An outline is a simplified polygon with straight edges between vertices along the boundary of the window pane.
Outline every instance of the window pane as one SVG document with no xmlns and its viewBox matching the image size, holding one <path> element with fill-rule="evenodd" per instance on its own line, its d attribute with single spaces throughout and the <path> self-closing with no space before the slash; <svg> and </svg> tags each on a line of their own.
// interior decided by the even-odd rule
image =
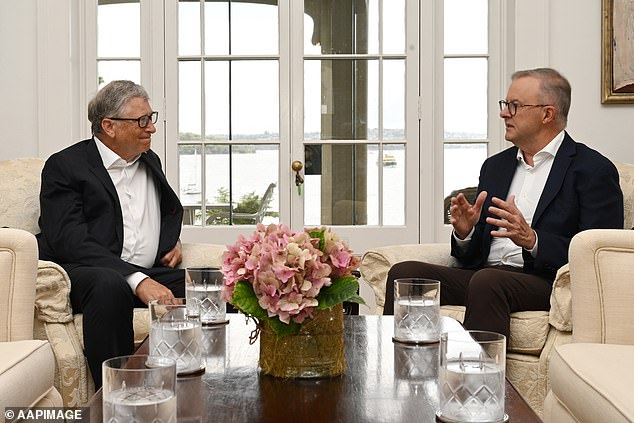
<svg viewBox="0 0 634 423">
<path fill-rule="evenodd" d="M 229 61 L 209 61 L 205 63 L 205 107 L 206 139 L 211 140 L 229 140 Z"/>
<path fill-rule="evenodd" d="M 404 225 L 405 221 L 405 144 L 388 144 L 383 147 L 382 165 L 383 169 L 383 225 Z"/>
<path fill-rule="evenodd" d="M 278 61 L 260 60 L 258 61 L 235 61 L 231 63 L 231 119 L 232 139 L 279 139 L 279 86 Z"/>
<path fill-rule="evenodd" d="M 220 55 L 225 55 L 229 54 L 229 7 L 228 2 L 216 1 L 206 1 L 204 6 L 205 18 L 205 53 L 209 55 L 215 54 Z"/>
<path fill-rule="evenodd" d="M 132 0 L 113 2 L 101 0 L 98 2 L 97 19 L 97 55 L 101 57 L 140 57 L 140 5 L 138 0 Z"/>
<path fill-rule="evenodd" d="M 279 221 L 278 179 L 279 165 L 279 149 L 277 145 L 254 145 L 207 145 L 206 150 L 206 182 L 207 192 L 206 199 L 207 203 L 206 224 L 211 225 L 274 223 Z"/>
<path fill-rule="evenodd" d="M 444 59 L 444 135 L 445 139 L 487 139 L 487 106 L 488 102 L 487 89 L 487 59 L 481 58 L 462 58 L 458 59 Z"/>
<path fill-rule="evenodd" d="M 405 139 L 405 60 L 385 60 L 383 63 L 384 76 L 383 77 L 383 118 L 384 122 L 383 127 L 383 139 L 389 140 L 398 139 Z"/>
<path fill-rule="evenodd" d="M 179 165 L 179 196 L 184 209 L 183 224 L 190 225 L 201 225 L 202 215 L 201 209 L 202 189 L 202 146 L 198 145 L 178 145 Z"/>
<path fill-rule="evenodd" d="M 405 52 L 405 0 L 383 0 L 383 14 L 384 18 L 383 23 L 383 53 L 401 54 Z"/>
<path fill-rule="evenodd" d="M 312 18 L 313 24 L 304 27 L 304 45 L 320 46 L 319 51 L 311 47 L 309 51 L 305 51 L 306 54 L 314 54 L 315 52 L 323 54 L 363 54 L 368 52 L 369 13 L 371 8 L 376 10 L 377 0 L 368 1 L 348 0 L 339 0 L 335 1 L 304 1 L 304 13 Z M 376 38 L 377 31 L 374 27 L 374 37 Z M 376 16 L 373 22 L 376 26 Z M 372 44 L 376 46 L 376 40 Z"/>
<path fill-rule="evenodd" d="M 444 0 L 444 50 L 445 54 L 486 54 L 488 51 L 488 0 Z"/>
<path fill-rule="evenodd" d="M 199 61 L 183 61 L 179 63 L 179 101 L 178 105 L 179 127 L 179 139 L 184 140 L 201 140 L 201 66 Z"/>
<path fill-rule="evenodd" d="M 98 61 L 97 65 L 98 69 L 98 90 L 113 80 L 131 80 L 140 85 L 140 60 L 127 60 L 125 61 Z"/>
<path fill-rule="evenodd" d="M 378 60 L 305 60 L 304 65 L 304 133 L 305 139 L 369 139 L 373 128 L 368 128 L 368 123 L 375 123 L 378 115 L 378 79 L 370 80 L 369 74 L 378 75 Z"/>
<path fill-rule="evenodd" d="M 199 55 L 201 50 L 200 45 L 200 3 L 189 1 L 179 1 L 178 6 L 178 55 Z"/>
<path fill-rule="evenodd" d="M 229 224 L 228 214 L 231 202 L 229 194 L 230 184 L 230 145 L 207 145 L 205 148 L 205 180 L 206 222 L 207 225 Z"/>
<path fill-rule="evenodd" d="M 231 45 L 231 54 L 277 54 L 278 50 L 278 9 L 276 1 L 274 5 L 243 2 L 231 2 L 231 37 L 230 41 Z"/>
<path fill-rule="evenodd" d="M 445 206 L 445 223 L 449 223 L 447 219 L 448 205 L 449 197 L 457 195 L 456 190 L 464 190 L 467 188 L 477 187 L 479 179 L 479 174 L 481 166 L 487 156 L 487 143 L 471 143 L 469 144 L 444 144 L 444 186 Z"/>
<path fill-rule="evenodd" d="M 379 0 L 367 0 L 368 6 L 367 42 L 368 46 L 367 51 L 371 54 L 375 54 L 379 53 Z M 396 0 L 397 2 L 401 0 Z"/>
<path fill-rule="evenodd" d="M 314 35 L 314 31 L 318 31 L 319 28 L 315 29 L 315 21 L 308 13 L 304 13 L 304 54 L 308 55 L 313 54 L 321 54 L 321 45 L 319 41 L 318 35 Z"/>
<path fill-rule="evenodd" d="M 378 225 L 378 144 L 316 144 L 305 146 L 305 160 L 306 164 L 304 188 L 304 225 Z"/>
</svg>

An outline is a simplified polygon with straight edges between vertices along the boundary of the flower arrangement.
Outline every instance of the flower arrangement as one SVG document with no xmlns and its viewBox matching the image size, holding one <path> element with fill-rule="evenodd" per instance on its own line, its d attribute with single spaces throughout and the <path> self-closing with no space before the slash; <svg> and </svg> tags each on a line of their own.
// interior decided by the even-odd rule
<svg viewBox="0 0 634 423">
<path fill-rule="evenodd" d="M 297 334 L 303 322 L 311 318 L 314 310 L 330 308 L 345 301 L 364 303 L 362 298 L 357 294 L 359 285 L 352 272 L 358 265 L 358 259 L 347 246 L 334 232 L 324 227 L 295 232 L 283 224 L 265 226 L 259 223 L 255 232 L 248 239 L 241 235 L 236 243 L 224 253 L 222 270 L 226 279 L 221 296 L 241 311 L 257 320 L 260 324 L 265 323 L 278 335 Z"/>
</svg>

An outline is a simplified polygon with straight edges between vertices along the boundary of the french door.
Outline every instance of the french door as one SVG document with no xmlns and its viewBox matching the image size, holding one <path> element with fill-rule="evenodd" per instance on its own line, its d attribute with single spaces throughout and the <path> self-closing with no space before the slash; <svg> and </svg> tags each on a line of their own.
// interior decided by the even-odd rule
<svg viewBox="0 0 634 423">
<path fill-rule="evenodd" d="M 256 0 L 252 1 L 166 1 L 165 85 L 166 89 L 166 158 L 168 177 L 177 183 L 187 213 L 185 233 L 194 239 L 233 242 L 238 232 L 248 232 L 256 222 L 283 222 L 294 228 L 330 225 L 356 249 L 392 242 L 418 242 L 418 158 L 419 154 L 418 83 L 418 2 L 409 0 L 331 1 Z M 273 187 L 262 214 L 257 216 L 266 192 Z M 245 208 L 252 199 L 251 210 Z"/>
</svg>

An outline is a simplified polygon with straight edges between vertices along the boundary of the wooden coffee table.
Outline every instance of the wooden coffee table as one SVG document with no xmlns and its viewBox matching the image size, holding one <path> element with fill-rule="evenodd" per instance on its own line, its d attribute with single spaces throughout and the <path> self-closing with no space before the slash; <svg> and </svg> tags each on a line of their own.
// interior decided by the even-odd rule
<svg viewBox="0 0 634 423">
<path fill-rule="evenodd" d="M 179 421 L 256 422 L 414 422 L 434 422 L 438 400 L 437 371 L 438 344 L 416 347 L 392 343 L 393 316 L 345 316 L 345 345 L 348 368 L 343 376 L 326 379 L 280 379 L 261 374 L 258 369 L 259 342 L 249 345 L 249 335 L 255 327 L 252 321 L 247 324 L 243 315 L 231 314 L 229 324 L 203 330 L 207 369 L 204 375 L 179 379 L 177 389 Z M 541 421 L 519 394 L 507 380 L 505 410 L 512 422 L 528 423 Z M 91 421 L 101 422 L 101 389 L 91 400 Z M 443 330 L 461 330 L 460 324 L 451 318 L 442 317 Z M 147 354 L 148 344 L 147 339 L 136 353 Z"/>
</svg>

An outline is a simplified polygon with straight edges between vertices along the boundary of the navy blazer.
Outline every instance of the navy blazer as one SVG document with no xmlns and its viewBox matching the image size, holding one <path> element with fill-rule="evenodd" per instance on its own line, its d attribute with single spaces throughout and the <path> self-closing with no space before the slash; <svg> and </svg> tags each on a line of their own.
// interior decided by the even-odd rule
<svg viewBox="0 0 634 423">
<path fill-rule="evenodd" d="M 39 221 L 41 233 L 37 235 L 40 259 L 53 261 L 67 268 L 82 265 L 110 268 L 125 276 L 140 270 L 137 266 L 127 263 L 120 258 L 123 246 L 123 221 L 121 207 L 116 190 L 99 154 L 95 140 L 91 138 L 77 143 L 51 156 L 46 162 L 42 171 L 40 201 L 41 210 Z M 157 183 L 160 198 L 161 226 L 158 249 L 154 266 L 160 267 L 159 259 L 175 246 L 180 236 L 183 208 L 176 194 L 169 185 L 161 168 L 160 158 L 151 149 L 139 158 L 144 162 Z"/>
<path fill-rule="evenodd" d="M 587 229 L 602 228 L 623 229 L 624 215 L 622 190 L 620 189 L 618 172 L 612 162 L 596 151 L 583 144 L 576 142 L 566 133 L 562 143 L 556 155 L 542 194 L 538 202 L 531 225 L 538 235 L 537 255 L 534 259 L 529 252 L 523 250 L 524 272 L 538 274 L 553 280 L 558 269 L 568 262 L 568 248 L 573 235 Z M 456 243 L 452 235 L 452 254 L 466 268 L 480 268 L 485 265 L 489 254 L 492 238 L 490 232 L 497 228 L 485 222 L 486 218 L 493 215 L 488 211 L 493 196 L 506 200 L 517 165 L 517 147 L 511 147 L 487 159 L 481 168 L 478 192 L 487 191 L 488 195 L 468 248 L 462 251 L 456 247 Z"/>
</svg>

